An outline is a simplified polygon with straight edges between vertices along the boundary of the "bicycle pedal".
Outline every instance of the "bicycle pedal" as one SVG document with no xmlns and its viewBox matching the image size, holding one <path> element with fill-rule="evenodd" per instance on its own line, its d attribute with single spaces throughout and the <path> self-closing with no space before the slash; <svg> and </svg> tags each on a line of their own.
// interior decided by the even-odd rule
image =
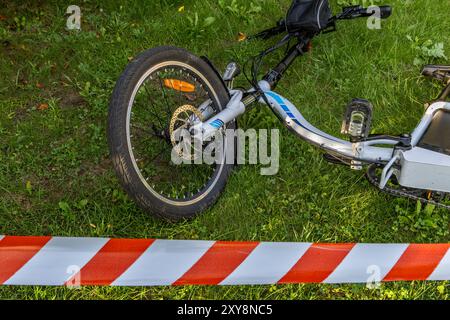
<svg viewBox="0 0 450 320">
<path fill-rule="evenodd" d="M 373 108 L 372 104 L 368 100 L 362 99 L 353 99 L 347 106 L 342 125 L 341 133 L 349 136 L 351 142 L 355 142 L 360 141 L 368 137 L 371 127 Z"/>
</svg>

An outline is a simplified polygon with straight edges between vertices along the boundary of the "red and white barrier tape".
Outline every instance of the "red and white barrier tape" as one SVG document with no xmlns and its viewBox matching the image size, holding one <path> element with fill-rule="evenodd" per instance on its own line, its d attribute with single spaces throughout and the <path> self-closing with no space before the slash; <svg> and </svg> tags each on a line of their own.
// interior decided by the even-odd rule
<svg viewBox="0 0 450 320">
<path fill-rule="evenodd" d="M 300 243 L 202 241 L 180 240 L 82 238 L 0 236 L 0 285 L 102 285 L 125 286 L 185 285 L 191 284 L 206 285 L 268 284 L 283 283 L 363 283 L 371 281 L 424 280 L 450 280 L 450 244 L 322 244 Z"/>
</svg>

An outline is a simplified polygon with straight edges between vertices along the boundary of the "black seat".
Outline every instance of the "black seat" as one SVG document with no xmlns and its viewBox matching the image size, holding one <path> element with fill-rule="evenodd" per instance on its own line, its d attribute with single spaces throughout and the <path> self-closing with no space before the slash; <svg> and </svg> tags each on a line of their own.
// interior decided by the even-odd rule
<svg viewBox="0 0 450 320">
<path fill-rule="evenodd" d="M 442 81 L 446 82 L 450 80 L 450 66 L 446 65 L 425 65 L 422 71 L 422 75 Z"/>
</svg>

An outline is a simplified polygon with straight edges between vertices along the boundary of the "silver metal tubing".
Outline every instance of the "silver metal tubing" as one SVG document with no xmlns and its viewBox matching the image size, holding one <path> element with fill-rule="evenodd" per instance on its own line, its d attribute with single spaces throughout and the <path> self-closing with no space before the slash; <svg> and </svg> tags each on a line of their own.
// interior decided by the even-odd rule
<svg viewBox="0 0 450 320">
<path fill-rule="evenodd" d="M 417 145 L 420 140 L 421 139 L 431 123 L 436 113 L 441 110 L 445 110 L 450 111 L 450 103 L 446 102 L 435 102 L 429 106 L 425 113 L 420 122 L 411 135 L 411 144 L 413 147 Z"/>
<path fill-rule="evenodd" d="M 332 136 L 318 129 L 309 123 L 292 103 L 283 97 L 272 91 L 267 91 L 266 96 L 272 109 L 278 114 L 280 118 L 284 120 L 287 126 L 293 130 L 299 137 L 327 151 L 339 154 L 347 158 L 368 162 L 387 162 L 392 158 L 393 148 L 388 148 L 374 147 L 371 145 L 380 144 L 386 144 L 391 145 L 395 143 L 387 139 L 383 139 L 359 143 L 352 143 Z M 263 102 L 262 97 L 259 102 Z"/>
<path fill-rule="evenodd" d="M 397 155 L 393 157 L 383 169 L 379 185 L 380 189 L 384 189 L 384 188 L 391 177 L 394 171 L 392 167 L 399 158 L 399 156 Z"/>
</svg>

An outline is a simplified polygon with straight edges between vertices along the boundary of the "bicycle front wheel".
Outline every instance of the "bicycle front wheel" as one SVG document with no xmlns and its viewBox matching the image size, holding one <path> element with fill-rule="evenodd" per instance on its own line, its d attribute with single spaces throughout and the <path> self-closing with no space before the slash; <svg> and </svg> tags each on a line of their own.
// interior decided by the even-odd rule
<svg viewBox="0 0 450 320">
<path fill-rule="evenodd" d="M 195 119 L 205 121 L 222 110 L 229 100 L 229 94 L 220 78 L 208 63 L 183 49 L 172 47 L 159 47 L 142 52 L 128 65 L 118 80 L 111 98 L 108 119 L 108 140 L 112 162 L 121 184 L 131 198 L 146 211 L 154 215 L 172 220 L 191 217 L 211 206 L 218 198 L 224 188 L 234 164 L 227 161 L 219 161 L 212 164 L 202 163 L 198 164 L 188 163 L 174 164 L 172 156 L 176 145 L 173 138 L 175 131 L 181 128 L 189 129 Z M 220 129 L 234 129 L 236 125 L 234 121 Z M 223 143 L 224 148 L 229 144 Z"/>
</svg>

